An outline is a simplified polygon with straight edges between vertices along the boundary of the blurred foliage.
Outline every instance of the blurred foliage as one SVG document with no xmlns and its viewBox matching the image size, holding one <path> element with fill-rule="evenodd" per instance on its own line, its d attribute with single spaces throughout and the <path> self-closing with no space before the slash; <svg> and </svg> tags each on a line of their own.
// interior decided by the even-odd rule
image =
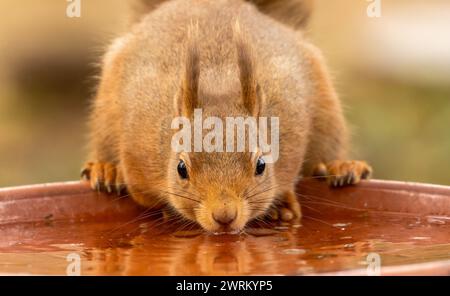
<svg viewBox="0 0 450 296">
<path fill-rule="evenodd" d="M 346 110 L 346 114 L 353 132 L 354 154 L 370 161 L 374 168 L 376 178 L 385 179 L 426 182 L 450 185 L 450 134 L 446 129 L 450 124 L 450 87 L 423 87 L 384 80 L 380 78 L 362 79 L 359 75 L 354 75 L 351 83 L 340 85 L 347 90 L 342 95 Z"/>
<path fill-rule="evenodd" d="M 57 181 L 73 180 L 78 178 L 78 172 L 80 168 L 85 144 L 85 119 L 87 115 L 87 102 L 77 97 L 72 97 L 68 94 L 60 93 L 50 97 L 48 93 L 19 93 L 17 97 L 10 97 L 10 103 L 7 109 L 1 108 L 0 113 L 0 136 L 0 186 L 8 186 Z M 27 100 L 28 96 L 34 100 Z"/>
</svg>

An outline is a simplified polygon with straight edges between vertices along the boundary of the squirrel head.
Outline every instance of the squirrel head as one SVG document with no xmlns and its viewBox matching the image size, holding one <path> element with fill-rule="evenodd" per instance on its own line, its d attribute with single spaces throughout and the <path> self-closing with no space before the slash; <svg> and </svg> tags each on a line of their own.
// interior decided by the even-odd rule
<svg viewBox="0 0 450 296">
<path fill-rule="evenodd" d="M 189 135 L 195 138 L 200 128 L 200 141 L 204 142 L 210 130 L 203 130 L 204 122 L 200 126 L 196 125 L 195 113 L 200 111 L 203 118 L 215 118 L 223 123 L 221 136 L 213 138 L 213 145 L 221 142 L 222 151 L 195 148 L 194 140 L 188 143 L 189 151 L 173 152 L 169 161 L 168 176 L 169 203 L 183 216 L 198 223 L 208 232 L 239 231 L 251 220 L 264 214 L 273 202 L 277 187 L 273 164 L 265 161 L 263 151 L 256 145 L 252 148 L 246 141 L 244 151 L 237 151 L 236 143 L 240 136 L 233 128 L 232 152 L 228 151 L 229 140 L 225 122 L 230 118 L 253 119 L 257 124 L 264 111 L 265 101 L 264 95 L 258 85 L 255 69 L 256 65 L 252 50 L 242 33 L 237 22 L 234 30 L 236 49 L 236 71 L 230 72 L 236 75 L 235 83 L 230 83 L 227 91 L 217 93 L 214 89 L 204 90 L 199 83 L 202 71 L 200 64 L 200 55 L 195 40 L 195 35 L 191 27 L 188 40 L 185 68 L 180 89 L 174 100 L 174 115 L 185 118 L 192 124 Z M 249 135 L 249 127 L 245 126 L 245 135 Z M 210 100 L 215 100 L 215 104 L 208 104 Z M 202 77 L 204 81 L 209 77 Z M 209 75 L 207 70 L 205 75 Z"/>
</svg>

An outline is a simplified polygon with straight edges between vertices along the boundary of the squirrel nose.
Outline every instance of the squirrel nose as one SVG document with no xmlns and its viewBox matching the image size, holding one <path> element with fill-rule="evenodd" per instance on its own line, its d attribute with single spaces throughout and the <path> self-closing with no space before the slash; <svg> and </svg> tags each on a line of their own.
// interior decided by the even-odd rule
<svg viewBox="0 0 450 296">
<path fill-rule="evenodd" d="M 232 210 L 228 209 L 227 210 L 217 211 L 213 212 L 212 216 L 215 222 L 216 221 L 219 225 L 223 226 L 227 226 L 229 225 L 236 219 L 237 215 L 237 211 L 236 210 Z"/>
</svg>

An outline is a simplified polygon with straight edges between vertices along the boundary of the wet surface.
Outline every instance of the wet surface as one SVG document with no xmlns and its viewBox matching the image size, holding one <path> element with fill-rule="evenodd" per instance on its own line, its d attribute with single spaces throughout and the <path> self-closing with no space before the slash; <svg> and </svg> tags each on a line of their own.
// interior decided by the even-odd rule
<svg viewBox="0 0 450 296">
<path fill-rule="evenodd" d="M 450 259 L 450 243 L 448 237 L 450 230 L 450 221 L 441 220 L 438 224 L 423 219 L 408 217 L 399 218 L 388 215 L 373 215 L 365 213 L 340 218 L 306 217 L 301 225 L 250 229 L 239 235 L 208 235 L 199 230 L 178 230 L 162 227 L 160 221 L 145 219 L 131 223 L 127 221 L 100 223 L 87 222 L 81 223 L 53 222 L 31 223 L 0 228 L 0 273 L 45 274 L 65 274 L 68 264 L 67 257 L 71 252 L 81 256 L 81 274 L 86 275 L 100 274 L 109 275 L 206 275 L 269 274 L 308 274 L 366 268 L 368 263 L 366 259 L 369 253 L 374 252 L 380 254 L 383 266 L 410 264 Z"/>
<path fill-rule="evenodd" d="M 63 202 L 50 213 L 43 213 L 40 220 L 36 222 L 0 224 L 0 274 L 40 274 L 65 275 L 70 262 L 66 260 L 71 253 L 81 256 L 81 275 L 257 275 L 270 274 L 297 275 L 362 270 L 363 275 L 369 263 L 367 258 L 370 253 L 379 254 L 383 268 L 450 260 L 450 216 L 423 215 L 419 213 L 399 213 L 376 211 L 372 209 L 354 209 L 339 201 L 329 201 L 318 195 L 315 199 L 310 196 L 302 200 L 304 217 L 301 224 L 294 225 L 270 223 L 251 226 L 239 235 L 214 235 L 205 233 L 193 225 L 165 223 L 158 214 L 141 215 L 145 210 L 136 208 L 123 215 L 116 214 L 114 218 L 95 220 L 82 218 L 62 219 L 63 206 L 69 202 Z M 102 197 L 96 203 L 108 205 L 119 201 Z M 447 266 L 438 273 L 449 273 Z M 33 205 L 39 203 L 34 198 Z M 72 197 L 71 202 L 77 199 Z"/>
</svg>

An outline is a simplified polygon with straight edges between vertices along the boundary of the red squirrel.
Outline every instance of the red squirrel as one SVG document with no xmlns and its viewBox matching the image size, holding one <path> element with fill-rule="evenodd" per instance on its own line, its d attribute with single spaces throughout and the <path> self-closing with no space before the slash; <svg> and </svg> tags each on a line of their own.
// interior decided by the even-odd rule
<svg viewBox="0 0 450 296">
<path fill-rule="evenodd" d="M 337 187 L 354 184 L 371 176 L 372 169 L 366 162 L 346 160 L 348 134 L 340 102 L 333 87 L 320 51 L 305 38 L 302 29 L 310 14 L 311 0 L 246 1 L 242 0 L 151 0 L 142 2 L 135 21 L 128 33 L 114 41 L 103 58 L 101 78 L 91 115 L 90 155 L 81 173 L 95 190 L 122 193 L 125 189 L 139 205 L 155 209 L 171 209 L 184 218 L 196 222 L 208 232 L 241 231 L 249 221 L 267 216 L 284 221 L 298 221 L 301 217 L 301 208 L 295 193 L 295 186 L 298 179 L 314 176 L 326 179 L 330 185 Z M 173 118 L 183 116 L 192 120 L 195 109 L 201 109 L 204 115 L 224 119 L 230 116 L 279 117 L 279 157 L 275 163 L 265 163 L 259 151 L 237 152 L 178 152 L 171 148 L 171 141 L 176 131 L 170 126 Z"/>
</svg>

